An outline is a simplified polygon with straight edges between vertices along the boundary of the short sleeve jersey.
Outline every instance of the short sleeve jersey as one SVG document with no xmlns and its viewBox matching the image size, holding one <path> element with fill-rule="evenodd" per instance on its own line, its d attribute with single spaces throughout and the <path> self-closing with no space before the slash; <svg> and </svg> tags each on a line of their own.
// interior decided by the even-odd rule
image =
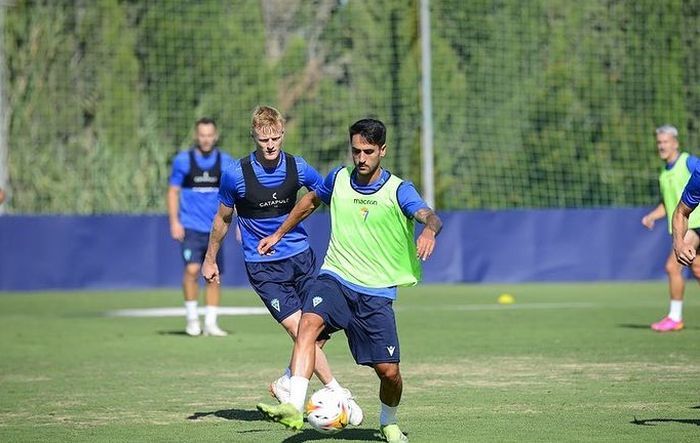
<svg viewBox="0 0 700 443">
<path fill-rule="evenodd" d="M 214 167 L 217 159 L 217 154 L 221 154 L 221 165 L 222 171 L 233 161 L 232 157 L 216 148 L 204 156 L 199 150 L 191 148 L 176 155 L 173 160 L 169 184 L 180 188 L 179 213 L 180 221 L 185 228 L 200 232 L 209 232 L 218 207 L 218 201 L 217 197 L 218 187 L 204 188 L 193 188 L 183 187 L 191 169 L 190 158 L 190 151 L 194 149 L 194 158 L 199 169 L 208 170 Z"/>
<path fill-rule="evenodd" d="M 274 233 L 284 221 L 287 215 L 265 218 L 247 218 L 238 216 L 238 222 L 241 232 L 244 260 L 248 262 L 257 262 L 276 261 L 296 255 L 310 247 L 307 239 L 308 235 L 304 227 L 301 223 L 285 235 L 279 243 L 275 246 L 273 254 L 262 256 L 257 252 L 257 245 L 261 239 Z M 240 161 L 235 161 L 223 170 L 218 199 L 221 204 L 233 208 L 237 201 L 244 198 L 246 190 L 245 181 Z M 284 182 L 286 175 L 286 162 L 288 158 L 282 151 L 278 165 L 273 168 L 265 168 L 256 158 L 254 151 L 249 156 L 253 170 L 257 179 L 262 186 L 273 188 L 279 186 Z M 293 156 L 297 166 L 299 186 L 304 187 L 311 191 L 315 191 L 323 182 L 322 176 L 301 157 Z"/>
</svg>

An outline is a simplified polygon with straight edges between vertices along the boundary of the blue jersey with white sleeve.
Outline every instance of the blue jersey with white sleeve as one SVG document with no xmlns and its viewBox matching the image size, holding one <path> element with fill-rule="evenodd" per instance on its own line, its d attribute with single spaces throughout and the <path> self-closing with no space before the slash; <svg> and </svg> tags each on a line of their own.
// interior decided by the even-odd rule
<svg viewBox="0 0 700 443">
<path fill-rule="evenodd" d="M 273 254 L 261 256 L 257 251 L 257 245 L 261 239 L 274 233 L 287 218 L 287 214 L 272 217 L 254 218 L 247 218 L 239 213 L 237 219 L 241 234 L 241 240 L 245 262 L 263 262 L 276 261 L 296 255 L 306 250 L 310 247 L 307 239 L 308 235 L 302 223 L 298 225 L 283 236 L 279 243 L 275 245 Z M 223 170 L 218 199 L 221 204 L 233 208 L 237 202 L 241 203 L 246 195 L 246 185 L 241 161 L 236 161 Z M 249 155 L 251 166 L 257 180 L 263 187 L 272 188 L 280 186 L 285 182 L 288 156 L 284 152 L 280 152 L 280 160 L 275 168 L 265 168 L 257 159 L 254 152 Z M 296 166 L 299 187 L 305 187 L 310 191 L 316 190 L 323 182 L 322 176 L 302 158 L 298 156 L 293 156 Z"/>
<path fill-rule="evenodd" d="M 210 231 L 213 219 L 218 209 L 218 201 L 217 196 L 220 179 L 220 171 L 226 167 L 234 158 L 216 148 L 206 154 L 202 154 L 197 148 L 191 148 L 190 150 L 179 152 L 173 159 L 171 174 L 168 181 L 170 185 L 180 188 L 179 207 L 179 215 L 180 223 L 187 229 L 205 233 Z M 201 172 L 201 176 L 192 177 L 193 170 Z M 190 164 L 193 157 L 196 164 Z M 193 187 L 193 180 L 198 181 Z"/>
<path fill-rule="evenodd" d="M 421 197 L 412 182 L 408 181 L 403 181 L 399 186 L 397 190 L 397 199 L 400 207 L 404 215 L 408 218 L 413 218 L 413 216 L 419 209 L 429 209 L 428 205 Z M 397 292 L 397 287 L 381 288 L 369 288 L 354 284 L 347 281 L 338 275 L 330 271 L 321 269 L 320 274 L 330 274 L 345 286 L 353 290 L 364 294 L 373 295 L 395 299 Z M 371 194 L 377 191 L 384 185 L 391 175 L 389 171 L 382 169 L 379 179 L 374 182 L 367 185 L 361 185 L 356 182 L 356 173 L 353 169 L 350 182 L 353 189 L 360 193 L 367 194 Z M 331 171 L 327 176 L 320 187 L 316 191 L 317 196 L 326 204 L 330 205 L 333 190 L 337 173 L 345 166 L 339 166 Z"/>
</svg>

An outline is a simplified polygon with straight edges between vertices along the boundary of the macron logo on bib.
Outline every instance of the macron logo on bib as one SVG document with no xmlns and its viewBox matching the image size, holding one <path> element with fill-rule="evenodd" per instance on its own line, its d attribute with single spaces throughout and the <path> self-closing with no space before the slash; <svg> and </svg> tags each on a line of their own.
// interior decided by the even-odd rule
<svg viewBox="0 0 700 443">
<path fill-rule="evenodd" d="M 353 198 L 353 202 L 354 204 L 367 205 L 378 205 L 378 201 L 371 199 Z"/>
<path fill-rule="evenodd" d="M 323 300 L 322 298 L 317 296 L 312 299 L 313 306 L 315 307 L 321 303 L 323 302 Z"/>
</svg>

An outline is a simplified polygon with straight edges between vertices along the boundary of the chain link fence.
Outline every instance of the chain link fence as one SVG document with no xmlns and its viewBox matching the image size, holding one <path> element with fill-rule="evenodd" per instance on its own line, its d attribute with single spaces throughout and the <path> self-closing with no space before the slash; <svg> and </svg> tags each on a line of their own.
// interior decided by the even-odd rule
<svg viewBox="0 0 700 443">
<path fill-rule="evenodd" d="M 182 2 L 173 0 L 18 0 L 2 2 L 2 93 L 0 141 L 0 179 L 12 195 L 4 208 L 12 213 L 134 213 L 163 212 L 170 158 L 191 143 L 193 121 L 207 115 L 219 122 L 222 148 L 238 157 L 254 149 L 249 136 L 250 112 L 258 103 L 279 107 L 288 119 L 286 150 L 303 156 L 322 173 L 348 160 L 347 126 L 366 115 L 382 119 L 389 127 L 386 168 L 421 187 L 421 123 L 419 6 L 417 0 L 247 0 Z M 657 173 L 661 166 L 655 152 L 653 129 L 669 122 L 680 128 L 682 147 L 698 154 L 700 135 L 700 0 L 622 1 L 507 0 L 434 0 L 430 1 L 436 201 L 438 209 L 638 206 L 658 202 Z"/>
</svg>

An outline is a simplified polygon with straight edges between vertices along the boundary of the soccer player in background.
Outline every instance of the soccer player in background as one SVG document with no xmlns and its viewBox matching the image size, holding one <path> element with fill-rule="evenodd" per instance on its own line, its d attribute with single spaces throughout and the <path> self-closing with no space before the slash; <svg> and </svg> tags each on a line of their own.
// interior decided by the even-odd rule
<svg viewBox="0 0 700 443">
<path fill-rule="evenodd" d="M 397 424 L 396 414 L 402 393 L 402 379 L 399 368 L 400 350 L 393 307 L 398 286 L 416 285 L 421 273 L 419 259 L 427 260 L 431 255 L 443 223 L 421 198 L 412 183 L 404 181 L 381 167 L 381 160 L 386 154 L 386 128 L 380 120 L 364 119 L 356 122 L 349 128 L 350 142 L 354 168 L 340 167 L 332 171 L 318 189 L 303 196 L 277 231 L 259 243 L 258 252 L 264 256 L 274 250 L 279 241 L 323 202 L 331 206 L 331 239 L 320 274 L 304 305 L 300 328 L 293 352 L 289 402 L 274 406 L 259 403 L 258 409 L 269 418 L 293 429 L 300 429 L 303 425 L 303 409 L 316 351 L 314 343 L 325 328 L 345 331 L 351 352 L 357 364 L 371 366 L 380 379 L 380 432 L 389 443 L 409 441 Z M 418 239 L 414 241 L 414 219 L 425 225 Z"/>
<path fill-rule="evenodd" d="M 322 184 L 323 178 L 301 156 L 293 156 L 282 149 L 285 132 L 285 120 L 277 109 L 267 106 L 260 106 L 254 110 L 251 125 L 251 134 L 256 146 L 255 151 L 230 165 L 224 172 L 219 193 L 219 208 L 212 225 L 208 248 L 202 269 L 203 276 L 210 282 L 219 283 L 219 271 L 215 258 L 232 220 L 232 215 L 235 207 L 241 234 L 241 241 L 249 282 L 274 318 L 294 340 L 297 334 L 303 303 L 316 272 L 316 259 L 308 242 L 306 229 L 300 225 L 284 235 L 275 249 L 264 255 L 257 254 L 258 241 L 276 231 L 296 202 L 298 190 L 303 186 L 312 192 Z M 351 406 L 350 424 L 359 425 L 362 420 L 362 411 L 354 401 L 350 392 L 342 387 L 333 376 L 325 355 L 321 348 L 328 336 L 320 337 L 314 365 L 316 375 L 326 387 L 341 391 L 348 399 Z M 285 373 L 269 386 L 270 393 L 281 402 L 288 402 L 290 370 L 287 366 Z"/>
<path fill-rule="evenodd" d="M 198 312 L 199 282 L 200 270 L 208 244 L 209 232 L 218 204 L 217 196 L 223 166 L 233 160 L 230 156 L 222 152 L 216 145 L 218 134 L 215 120 L 204 117 L 195 122 L 195 145 L 186 151 L 180 152 L 174 157 L 167 195 L 167 205 L 171 236 L 180 243 L 184 267 L 182 283 L 186 310 L 186 333 L 191 336 L 199 336 L 202 332 Z M 220 285 L 206 282 L 204 335 L 215 336 L 224 336 L 229 335 L 217 325 L 217 312 L 220 301 Z M 221 253 L 218 258 L 221 264 Z"/>
<path fill-rule="evenodd" d="M 642 218 L 642 224 L 649 229 L 653 228 L 656 220 L 667 217 L 669 234 L 672 229 L 672 213 L 681 198 L 681 194 L 693 171 L 699 163 L 698 158 L 679 150 L 678 131 L 674 126 L 664 125 L 656 129 L 656 143 L 659 156 L 666 164 L 660 173 L 659 179 L 662 201 L 658 206 Z M 673 247 L 666 262 L 665 268 L 669 278 L 670 307 L 668 315 L 651 325 L 652 329 L 659 332 L 677 331 L 683 329 L 682 310 L 685 285 L 682 266 L 676 258 L 675 248 L 676 242 L 674 237 Z M 695 213 L 688 221 L 691 230 L 684 234 L 690 243 L 699 244 L 700 213 Z M 700 280 L 700 262 L 690 265 L 694 276 Z"/>
</svg>

